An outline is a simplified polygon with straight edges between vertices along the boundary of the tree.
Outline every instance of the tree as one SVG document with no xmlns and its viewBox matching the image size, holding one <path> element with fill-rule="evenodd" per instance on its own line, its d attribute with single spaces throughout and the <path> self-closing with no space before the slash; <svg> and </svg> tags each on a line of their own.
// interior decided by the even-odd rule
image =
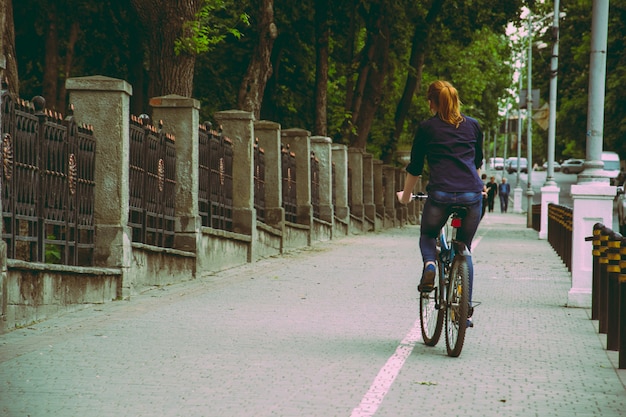
<svg viewBox="0 0 626 417">
<path fill-rule="evenodd" d="M 274 21 L 274 15 L 273 0 L 259 0 L 257 11 L 257 25 L 258 41 L 255 46 L 248 68 L 240 87 L 238 97 L 238 104 L 240 109 L 252 112 L 258 120 L 260 117 L 262 100 L 267 82 L 272 73 L 272 69 L 271 56 L 274 43 L 278 35 L 277 27 Z"/>
<path fill-rule="evenodd" d="M 315 4 L 315 20 L 316 42 L 315 46 L 316 52 L 315 91 L 315 120 L 313 133 L 316 135 L 327 136 L 327 94 L 329 71 L 329 41 L 330 33 L 328 24 L 329 0 L 318 0 Z"/>
<path fill-rule="evenodd" d="M 416 93 L 421 90 L 421 84 L 427 44 L 432 26 L 441 11 L 444 0 L 434 0 L 431 5 L 425 17 L 422 15 L 418 15 L 412 39 L 411 53 L 409 59 L 409 66 L 402 95 L 397 105 L 394 120 L 394 127 L 387 143 L 383 145 L 381 152 L 381 159 L 386 163 L 391 163 L 393 155 L 397 149 L 397 145 L 404 130 L 406 118 Z"/>
<path fill-rule="evenodd" d="M 191 98 L 193 87 L 193 80 L 196 55 L 187 50 L 181 50 L 177 53 L 175 49 L 176 41 L 180 38 L 191 34 L 183 32 L 190 29 L 184 23 L 195 20 L 202 2 L 191 0 L 172 1 L 168 0 L 131 0 L 132 5 L 146 34 L 147 45 L 146 51 L 148 64 L 148 96 L 152 97 L 170 94 L 176 94 Z"/>
</svg>

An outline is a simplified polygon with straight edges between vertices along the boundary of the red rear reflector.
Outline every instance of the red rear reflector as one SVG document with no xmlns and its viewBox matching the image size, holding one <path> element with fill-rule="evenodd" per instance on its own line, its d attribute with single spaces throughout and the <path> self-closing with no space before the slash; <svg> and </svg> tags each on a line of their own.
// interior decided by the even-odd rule
<svg viewBox="0 0 626 417">
<path fill-rule="evenodd" d="M 460 227 L 462 223 L 460 218 L 453 218 L 451 222 L 452 227 L 456 228 Z"/>
</svg>

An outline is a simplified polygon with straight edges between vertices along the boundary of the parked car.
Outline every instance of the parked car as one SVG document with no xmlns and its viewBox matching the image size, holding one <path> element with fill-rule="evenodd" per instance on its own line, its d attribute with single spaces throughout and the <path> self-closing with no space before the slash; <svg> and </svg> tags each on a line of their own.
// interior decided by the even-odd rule
<svg viewBox="0 0 626 417">
<path fill-rule="evenodd" d="M 617 211 L 619 227 L 619 231 L 622 236 L 626 236 L 626 193 L 625 195 L 626 181 L 620 186 L 618 186 L 617 193 Z"/>
<path fill-rule="evenodd" d="M 504 168 L 504 158 L 500 157 L 493 157 L 491 158 L 490 159 L 490 168 L 492 169 L 499 170 L 503 170 Z"/>
<path fill-rule="evenodd" d="M 507 158 L 506 167 L 506 171 L 510 174 L 517 172 L 517 166 L 518 158 L 516 157 L 509 157 L 511 158 Z M 528 171 L 528 166 L 527 159 L 522 157 L 519 158 L 520 164 L 520 172 L 525 173 L 529 172 Z"/>
<path fill-rule="evenodd" d="M 620 167 L 621 165 L 619 155 L 615 152 L 606 151 L 602 153 L 601 158 L 603 162 L 604 166 L 603 168 L 607 175 L 609 176 L 611 185 L 621 185 L 621 181 L 617 180 L 620 173 Z"/>
<path fill-rule="evenodd" d="M 573 173 L 579 173 L 583 171 L 584 169 L 584 160 L 580 159 L 568 159 L 561 164 L 561 172 L 566 174 Z"/>
<path fill-rule="evenodd" d="M 553 161 L 553 166 L 554 172 L 559 172 L 561 168 L 561 166 L 557 161 Z M 547 170 L 548 166 L 548 162 L 546 160 L 542 166 L 542 170 Z"/>
</svg>

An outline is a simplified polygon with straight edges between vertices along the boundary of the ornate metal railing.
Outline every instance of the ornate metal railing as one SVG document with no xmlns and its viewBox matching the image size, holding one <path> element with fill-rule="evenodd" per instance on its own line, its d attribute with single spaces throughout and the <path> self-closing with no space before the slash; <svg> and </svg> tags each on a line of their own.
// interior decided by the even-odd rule
<svg viewBox="0 0 626 417">
<path fill-rule="evenodd" d="M 288 147 L 283 145 L 281 151 L 282 184 L 282 202 L 285 213 L 285 220 L 289 222 L 296 223 L 297 221 L 297 201 L 296 178 L 296 168 L 295 153 L 291 152 Z"/>
<path fill-rule="evenodd" d="M 203 226 L 229 231 L 233 230 L 232 214 L 233 210 L 233 154 L 232 141 L 219 132 L 212 129 L 212 124 L 207 122 L 199 127 L 199 212 Z"/>
<path fill-rule="evenodd" d="M 320 178 L 319 180 L 320 172 L 320 168 L 319 159 L 316 157 L 314 152 L 311 152 L 310 158 L 311 192 L 311 201 L 313 212 L 313 216 L 318 219 L 320 218 Z"/>
<path fill-rule="evenodd" d="M 94 179 L 96 142 L 91 127 L 77 125 L 70 107 L 68 116 L 64 119 L 61 114 L 45 108 L 45 100 L 38 96 L 30 102 L 20 99 L 13 99 L 7 92 L 2 97 L 2 183 L 2 236 L 6 243 L 8 258 L 34 262 L 56 263 L 70 265 L 91 266 L 93 262 L 94 238 Z"/>
<path fill-rule="evenodd" d="M 162 131 L 162 125 L 156 126 L 152 125 L 147 115 L 136 116 L 132 115 L 130 122 L 130 171 L 129 175 L 130 199 L 129 225 L 132 229 L 132 241 L 155 246 L 170 248 L 173 246 L 175 223 L 176 181 L 176 157 L 175 140 L 173 136 Z"/>
<path fill-rule="evenodd" d="M 258 138 L 254 146 L 254 205 L 256 212 L 257 219 L 260 221 L 265 222 L 265 206 L 266 208 L 265 199 L 265 151 L 258 145 Z"/>
</svg>

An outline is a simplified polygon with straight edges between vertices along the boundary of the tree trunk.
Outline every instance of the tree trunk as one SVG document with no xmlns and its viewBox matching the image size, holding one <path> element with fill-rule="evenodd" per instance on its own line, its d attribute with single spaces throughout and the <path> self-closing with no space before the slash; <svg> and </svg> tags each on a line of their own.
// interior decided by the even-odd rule
<svg viewBox="0 0 626 417">
<path fill-rule="evenodd" d="M 315 108 L 315 114 L 314 135 L 327 136 L 327 92 L 329 64 L 329 49 L 328 4 L 328 0 L 316 0 L 315 20 L 316 32 L 316 75 Z"/>
<path fill-rule="evenodd" d="M 47 9 L 47 31 L 45 47 L 45 63 L 43 77 L 43 83 L 42 94 L 46 101 L 46 107 L 51 109 L 62 110 L 65 109 L 56 109 L 57 95 L 58 88 L 59 50 L 58 27 L 56 6 L 54 2 L 50 2 Z"/>
<path fill-rule="evenodd" d="M 255 47 L 253 54 L 246 73 L 243 79 L 238 96 L 238 105 L 239 109 L 252 112 L 257 120 L 259 120 L 262 101 L 267 82 L 272 73 L 272 67 L 271 58 L 273 46 L 278 34 L 277 28 L 274 19 L 273 0 L 260 0 L 258 11 L 258 21 L 257 28 L 259 41 Z"/>
<path fill-rule="evenodd" d="M 372 121 L 381 101 L 384 82 L 386 78 L 389 66 L 388 62 L 390 43 L 390 30 L 388 18 L 379 7 L 371 7 L 367 26 L 368 32 L 368 37 L 362 58 L 362 62 L 357 83 L 355 87 L 351 111 L 352 119 L 352 126 L 350 130 L 349 141 L 350 146 L 365 150 Z"/>
<path fill-rule="evenodd" d="M 147 35 L 148 49 L 149 76 L 148 93 L 148 98 L 170 94 L 176 94 L 187 97 L 192 97 L 195 56 L 184 52 L 176 56 L 175 49 L 175 41 L 183 35 L 183 26 L 185 22 L 194 20 L 202 2 L 191 0 L 172 1 L 168 0 L 132 0 L 132 4 Z"/>
<path fill-rule="evenodd" d="M 67 43 L 66 50 L 65 62 L 64 71 L 64 81 L 71 77 L 71 72 L 74 58 L 75 46 L 78 40 L 79 35 L 80 31 L 80 24 L 77 22 L 73 22 L 71 26 L 70 36 Z M 66 97 L 65 81 L 60 85 L 57 108 L 65 110 L 67 106 L 65 101 Z"/>
<path fill-rule="evenodd" d="M 4 78 L 6 78 L 9 92 L 14 96 L 19 96 L 19 82 L 16 57 L 15 44 L 15 35 L 13 13 L 12 0 L 0 0 L 0 7 L 4 15 L 2 18 L 3 27 L 2 40 L 2 44 L 0 48 L 0 52 L 4 54 L 6 61 L 6 69 L 4 73 Z"/>
<path fill-rule="evenodd" d="M 360 102 L 358 109 L 355 113 L 354 123 L 357 127 L 356 134 L 351 137 L 350 146 L 365 150 L 372 122 L 381 101 L 384 83 L 388 73 L 389 67 L 390 32 L 388 26 L 383 23 L 380 27 L 375 39 L 370 67 L 364 81 Z"/>
<path fill-rule="evenodd" d="M 434 21 L 441 11 L 442 6 L 445 0 L 434 0 L 424 22 L 418 23 L 417 22 L 412 40 L 412 47 L 409 62 L 409 69 L 403 93 L 396 109 L 394 130 L 391 135 L 387 143 L 383 146 L 381 158 L 383 162 L 388 164 L 392 162 L 393 155 L 397 149 L 397 145 L 401 134 L 403 130 L 405 120 L 410 108 L 413 96 L 421 89 L 421 85 L 426 48 L 430 30 Z"/>
</svg>

